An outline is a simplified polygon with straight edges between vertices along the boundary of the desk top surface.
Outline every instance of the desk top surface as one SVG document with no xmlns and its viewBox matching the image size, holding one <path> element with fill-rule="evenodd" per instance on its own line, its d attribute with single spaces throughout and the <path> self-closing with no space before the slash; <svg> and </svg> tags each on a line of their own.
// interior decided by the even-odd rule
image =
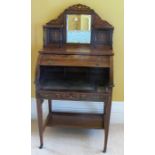
<svg viewBox="0 0 155 155">
<path fill-rule="evenodd" d="M 68 45 L 66 44 L 61 47 L 51 46 L 44 48 L 41 50 L 40 51 L 41 54 L 49 54 L 66 55 L 86 55 L 99 56 L 103 56 L 107 55 L 108 56 L 113 55 L 113 53 L 111 47 L 107 46 L 97 47 L 93 47 L 89 45 L 72 45 L 68 44 Z"/>
</svg>

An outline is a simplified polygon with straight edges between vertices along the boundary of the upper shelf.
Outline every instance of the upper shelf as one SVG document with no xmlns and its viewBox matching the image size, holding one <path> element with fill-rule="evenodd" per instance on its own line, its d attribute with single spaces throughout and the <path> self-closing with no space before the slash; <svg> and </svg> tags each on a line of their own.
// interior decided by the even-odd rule
<svg viewBox="0 0 155 155">
<path fill-rule="evenodd" d="M 42 49 L 41 51 L 40 49 L 40 53 L 49 54 L 55 54 L 60 55 L 58 54 L 62 55 L 60 54 L 67 55 L 84 55 L 101 56 L 106 56 L 113 55 L 112 50 L 110 46 L 106 46 L 100 47 L 95 48 L 89 45 L 79 45 L 75 44 L 75 45 L 74 45 L 67 44 L 63 45 L 63 47 L 50 46 Z"/>
</svg>

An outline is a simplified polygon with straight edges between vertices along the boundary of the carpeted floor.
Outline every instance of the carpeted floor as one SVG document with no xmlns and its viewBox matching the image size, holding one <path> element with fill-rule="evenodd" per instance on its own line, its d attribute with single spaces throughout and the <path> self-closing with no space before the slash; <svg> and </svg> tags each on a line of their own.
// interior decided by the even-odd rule
<svg viewBox="0 0 155 155">
<path fill-rule="evenodd" d="M 105 154 L 102 151 L 104 139 L 104 131 L 102 130 L 88 129 L 82 129 L 62 128 L 58 128 L 54 127 L 54 128 L 47 127 L 44 134 L 44 147 L 45 148 L 41 149 L 38 148 L 39 144 L 39 138 L 38 133 L 37 122 L 36 121 L 32 121 L 32 134 L 31 147 L 32 151 L 31 155 L 100 155 Z M 118 124 L 112 124 L 110 127 L 109 139 L 108 144 L 107 155 L 123 155 L 124 153 L 124 125 Z"/>
</svg>

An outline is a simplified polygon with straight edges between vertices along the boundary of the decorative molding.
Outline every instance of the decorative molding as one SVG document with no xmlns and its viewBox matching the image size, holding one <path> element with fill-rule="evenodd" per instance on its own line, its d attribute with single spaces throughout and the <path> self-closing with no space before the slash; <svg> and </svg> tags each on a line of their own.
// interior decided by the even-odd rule
<svg viewBox="0 0 155 155">
<path fill-rule="evenodd" d="M 89 104 L 85 101 L 66 101 L 54 100 L 53 103 L 53 110 L 57 111 L 61 111 L 78 112 L 87 112 L 98 113 L 102 113 L 103 109 L 103 104 L 100 102 L 89 102 Z M 113 124 L 120 123 L 118 124 L 123 124 L 124 122 L 124 102 L 113 101 L 112 104 L 111 118 L 110 122 Z M 36 102 L 35 98 L 32 98 L 31 103 L 31 119 L 35 120 L 36 118 L 37 120 L 36 107 Z M 43 110 L 44 118 L 47 115 L 48 111 L 48 104 L 47 100 L 44 100 L 45 104 L 43 104 Z"/>
</svg>

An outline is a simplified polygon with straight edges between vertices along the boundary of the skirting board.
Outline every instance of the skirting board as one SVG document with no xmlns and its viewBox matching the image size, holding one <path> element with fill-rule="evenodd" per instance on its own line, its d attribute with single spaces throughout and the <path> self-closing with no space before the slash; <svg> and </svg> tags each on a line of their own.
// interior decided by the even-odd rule
<svg viewBox="0 0 155 155">
<path fill-rule="evenodd" d="M 53 100 L 52 103 L 52 110 L 55 111 L 60 111 L 77 112 L 83 112 L 102 113 L 103 111 L 103 103 L 99 102 L 89 102 L 89 104 L 85 101 L 67 101 Z M 112 103 L 111 118 L 110 123 L 113 124 L 123 124 L 124 122 L 124 102 L 114 101 Z M 36 120 L 37 119 L 36 106 L 36 102 L 35 98 L 32 98 L 31 101 L 31 118 L 32 120 Z M 43 106 L 43 110 L 44 118 L 47 115 L 48 111 L 48 104 L 47 100 L 45 100 Z"/>
</svg>

